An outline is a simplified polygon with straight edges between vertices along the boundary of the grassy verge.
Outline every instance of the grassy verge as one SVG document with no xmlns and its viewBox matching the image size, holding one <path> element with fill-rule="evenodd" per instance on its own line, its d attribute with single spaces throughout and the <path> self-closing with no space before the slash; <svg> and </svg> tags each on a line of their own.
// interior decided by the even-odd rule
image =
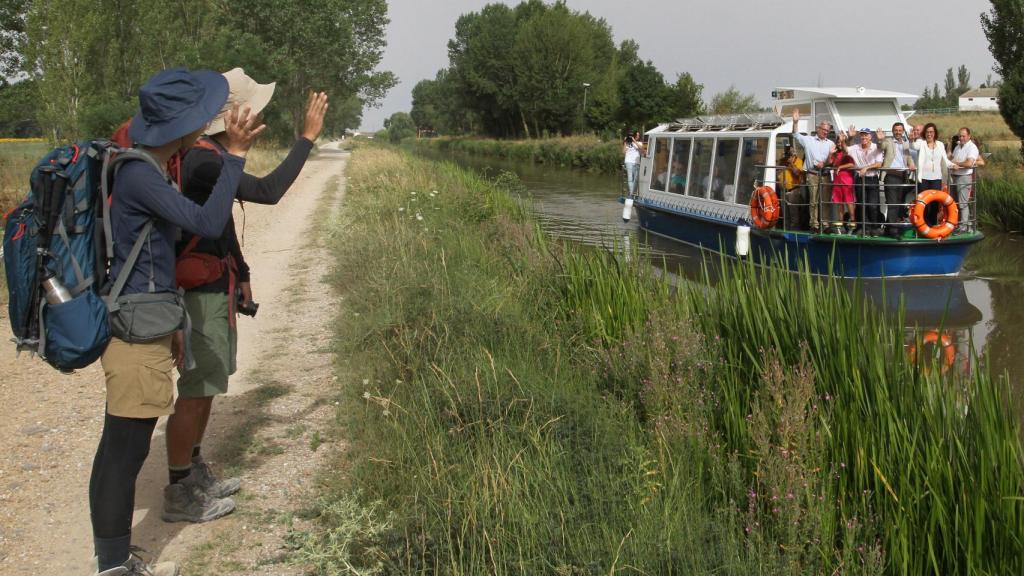
<svg viewBox="0 0 1024 576">
<path fill-rule="evenodd" d="M 602 173 L 615 174 L 621 170 L 622 159 L 621 146 L 618 142 L 603 142 L 592 136 L 576 136 L 571 137 L 522 140 L 502 140 L 471 138 L 441 138 L 409 140 L 410 146 L 445 152 L 456 152 L 474 155 L 492 156 L 513 160 L 527 161 L 558 166 L 579 168 Z"/>
<path fill-rule="evenodd" d="M 976 195 L 979 221 L 984 230 L 1019 233 L 1024 232 L 1024 174 L 1016 172 L 1004 174 L 995 178 L 985 178 L 980 182 Z"/>
<path fill-rule="evenodd" d="M 1019 573 L 1024 561 L 1024 461 L 1016 418 L 1007 408 L 1007 383 L 980 370 L 969 378 L 944 373 L 923 344 L 913 363 L 905 355 L 900 324 L 877 316 L 833 282 L 731 266 L 712 291 L 696 286 L 673 293 L 637 258 L 628 260 L 548 243 L 504 190 L 451 166 L 426 163 L 388 150 L 359 149 L 350 167 L 345 220 L 336 224 L 333 248 L 339 259 L 333 278 L 344 298 L 337 326 L 341 380 L 349 382 L 342 412 L 350 446 L 338 467 L 352 471 L 343 480 L 329 473 L 320 532 L 297 538 L 297 558 L 320 573 L 568 574 L 828 574 Z"/>
</svg>

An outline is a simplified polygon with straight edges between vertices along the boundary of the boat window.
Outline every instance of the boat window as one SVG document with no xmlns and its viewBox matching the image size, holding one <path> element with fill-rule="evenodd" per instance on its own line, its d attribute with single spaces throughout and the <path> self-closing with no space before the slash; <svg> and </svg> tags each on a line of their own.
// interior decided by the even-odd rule
<svg viewBox="0 0 1024 576">
<path fill-rule="evenodd" d="M 755 167 L 767 164 L 768 138 L 744 138 L 742 148 L 739 174 L 734 201 L 742 205 L 747 203 L 754 188 L 755 179 L 762 172 Z"/>
<path fill-rule="evenodd" d="M 817 126 L 823 121 L 834 124 L 831 112 L 826 101 L 821 100 L 814 102 L 814 110 L 815 116 L 813 125 L 808 127 L 808 133 L 813 134 Z M 833 130 L 837 127 L 833 126 Z"/>
<path fill-rule="evenodd" d="M 835 104 L 840 118 L 844 126 L 854 125 L 857 129 L 868 128 L 873 131 L 880 128 L 888 132 L 893 124 L 899 120 L 898 112 L 894 102 L 890 101 L 836 101 Z"/>
<path fill-rule="evenodd" d="M 674 139 L 673 149 L 672 152 L 668 191 L 677 194 L 684 194 L 686 190 L 687 178 L 687 174 L 690 158 L 691 139 Z"/>
<path fill-rule="evenodd" d="M 651 189 L 659 191 L 665 191 L 666 186 L 666 182 L 668 178 L 669 146 L 671 140 L 667 138 L 652 139 L 654 143 L 653 158 L 653 176 L 651 182 Z"/>
<path fill-rule="evenodd" d="M 693 144 L 690 177 L 692 183 L 687 189 L 687 194 L 692 196 L 706 198 L 710 184 L 710 173 L 714 140 L 695 138 Z"/>
<path fill-rule="evenodd" d="M 736 194 L 735 180 L 740 140 L 731 138 L 719 138 L 716 155 L 712 173 L 709 179 L 710 198 L 715 200 L 733 202 Z"/>
</svg>

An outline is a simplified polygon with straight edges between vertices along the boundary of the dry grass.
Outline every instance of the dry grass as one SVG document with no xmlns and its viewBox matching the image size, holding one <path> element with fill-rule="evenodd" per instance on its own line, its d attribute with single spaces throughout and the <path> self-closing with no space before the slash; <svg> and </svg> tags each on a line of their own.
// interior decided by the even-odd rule
<svg viewBox="0 0 1024 576">
<path fill-rule="evenodd" d="M 936 124 L 939 131 L 939 137 L 946 142 L 962 127 L 968 127 L 971 131 L 973 136 L 978 138 L 988 150 L 1003 147 L 1018 147 L 1020 139 L 1015 136 L 998 112 L 963 112 L 955 114 L 933 115 L 914 115 L 908 120 L 913 124 L 925 124 L 930 122 Z"/>
<path fill-rule="evenodd" d="M 0 213 L 5 213 L 23 199 L 27 191 L 29 174 L 37 161 L 48 150 L 48 144 L 44 142 L 2 142 L 0 146 Z"/>
</svg>

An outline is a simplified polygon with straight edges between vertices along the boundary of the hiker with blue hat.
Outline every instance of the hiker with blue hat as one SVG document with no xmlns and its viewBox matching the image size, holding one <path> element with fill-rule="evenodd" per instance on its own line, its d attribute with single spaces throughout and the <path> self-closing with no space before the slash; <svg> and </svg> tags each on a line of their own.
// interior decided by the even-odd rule
<svg viewBox="0 0 1024 576">
<path fill-rule="evenodd" d="M 227 142 L 223 168 L 208 201 L 202 207 L 182 196 L 173 184 L 165 166 L 176 153 L 189 149 L 223 107 L 229 93 L 224 76 L 212 71 L 177 68 L 157 72 L 139 91 L 140 111 L 132 120 L 128 135 L 145 156 L 124 161 L 114 178 L 110 222 L 114 248 L 111 276 L 117 278 L 122 267 L 130 270 L 115 302 L 108 302 L 113 336 L 102 357 L 107 393 L 104 426 L 93 465 L 89 491 L 91 516 L 99 576 L 123 576 L 132 575 L 177 576 L 177 567 L 170 561 L 148 566 L 130 544 L 136 478 L 149 452 L 151 437 L 158 419 L 173 412 L 173 370 L 184 363 L 184 330 L 187 320 L 177 292 L 174 244 L 182 229 L 208 237 L 218 237 L 227 223 L 247 151 L 264 127 L 246 110 L 231 109 L 226 121 Z"/>
<path fill-rule="evenodd" d="M 166 433 L 169 484 L 165 489 L 162 519 L 169 522 L 207 522 L 231 511 L 223 506 L 241 486 L 240 478 L 218 478 L 204 458 L 201 447 L 215 397 L 227 393 L 229 378 L 236 370 L 237 341 L 236 320 L 239 313 L 254 316 L 257 309 L 252 297 L 249 266 L 244 259 L 232 217 L 218 238 L 203 238 L 199 235 L 184 234 L 177 244 L 177 278 L 179 286 L 185 290 L 184 303 L 192 321 L 191 350 L 195 358 L 195 366 L 180 373 L 174 412 L 168 419 Z M 276 83 L 259 84 L 239 67 L 224 73 L 231 91 L 222 113 L 211 123 L 203 137 L 185 155 L 181 163 L 181 185 L 183 195 L 199 204 L 207 203 L 223 169 L 228 138 L 224 118 L 234 106 L 248 106 L 257 114 L 271 101 Z M 309 94 L 303 129 L 286 158 L 273 170 L 261 177 L 245 173 L 240 176 L 236 200 L 267 205 L 277 204 L 298 177 L 322 129 L 327 106 L 327 95 L 321 91 Z"/>
</svg>

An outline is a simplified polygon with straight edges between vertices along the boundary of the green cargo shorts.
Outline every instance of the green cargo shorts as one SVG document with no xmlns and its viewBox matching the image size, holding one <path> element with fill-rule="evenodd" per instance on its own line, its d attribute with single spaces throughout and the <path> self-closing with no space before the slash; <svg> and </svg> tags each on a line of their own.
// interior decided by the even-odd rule
<svg viewBox="0 0 1024 576">
<path fill-rule="evenodd" d="M 191 343 L 192 351 L 196 364 L 194 369 L 183 372 L 178 381 L 178 392 L 181 397 L 192 398 L 208 397 L 223 394 L 227 391 L 229 376 L 236 372 L 237 336 L 236 331 L 229 320 L 228 294 L 188 291 L 185 295 L 185 305 L 192 322 Z"/>
</svg>

